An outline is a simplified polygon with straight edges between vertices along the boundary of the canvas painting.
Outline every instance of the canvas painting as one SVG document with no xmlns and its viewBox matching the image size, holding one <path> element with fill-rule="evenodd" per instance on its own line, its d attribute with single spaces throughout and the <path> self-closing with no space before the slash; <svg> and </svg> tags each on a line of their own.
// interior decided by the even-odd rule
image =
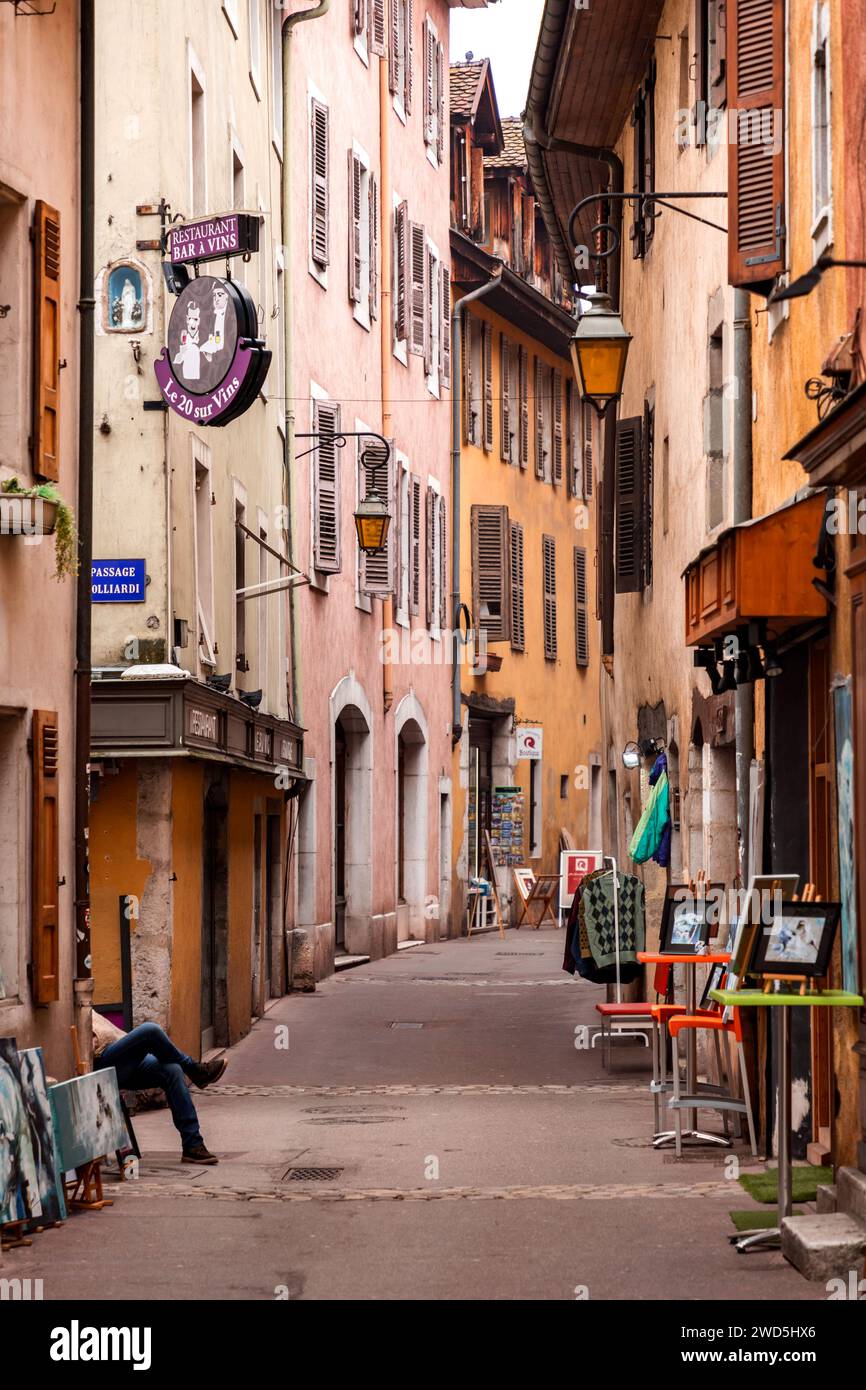
<svg viewBox="0 0 866 1390">
<path fill-rule="evenodd" d="M 32 1149 L 41 1205 L 41 1220 L 45 1223 L 64 1220 L 67 1215 L 53 1119 L 46 1078 L 42 1048 L 32 1048 L 19 1053 L 19 1059 L 23 1097 L 28 1116 Z"/>
<path fill-rule="evenodd" d="M 41 1216 L 42 1210 L 36 1165 L 33 1153 L 28 1112 L 23 1092 L 17 1047 L 14 1039 L 0 1038 L 0 1225 Z"/>
<path fill-rule="evenodd" d="M 107 1067 L 96 1072 L 74 1077 L 49 1089 L 55 1120 L 55 1129 L 62 1171 L 66 1172 L 126 1147 L 128 1143 L 126 1127 L 121 1108 L 115 1068 Z"/>
<path fill-rule="evenodd" d="M 851 992 L 858 992 L 858 960 L 856 902 L 856 857 L 854 837 L 854 794 L 853 779 L 854 763 L 852 729 L 852 696 L 851 677 L 836 686 L 834 692 L 836 747 L 837 820 L 839 875 L 841 907 L 841 945 L 842 987 Z"/>
</svg>

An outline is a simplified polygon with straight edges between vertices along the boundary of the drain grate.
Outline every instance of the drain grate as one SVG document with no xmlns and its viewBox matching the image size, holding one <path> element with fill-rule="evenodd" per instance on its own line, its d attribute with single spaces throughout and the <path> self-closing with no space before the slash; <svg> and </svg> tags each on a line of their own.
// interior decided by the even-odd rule
<svg viewBox="0 0 866 1390">
<path fill-rule="evenodd" d="M 421 1029 L 425 1025 L 421 1022 L 396 1021 L 388 1023 L 389 1028 L 397 1030 L 416 1029 Z"/>
<path fill-rule="evenodd" d="M 339 1178 L 344 1170 L 339 1167 L 292 1167 L 287 1170 L 283 1177 L 282 1181 L 333 1181 Z"/>
</svg>

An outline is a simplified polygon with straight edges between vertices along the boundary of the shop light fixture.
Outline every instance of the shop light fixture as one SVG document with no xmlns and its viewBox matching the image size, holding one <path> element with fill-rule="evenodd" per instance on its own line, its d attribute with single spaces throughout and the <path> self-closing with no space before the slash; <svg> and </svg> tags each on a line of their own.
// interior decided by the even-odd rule
<svg viewBox="0 0 866 1390">
<path fill-rule="evenodd" d="M 627 769 L 632 770 L 639 768 L 641 761 L 641 755 L 640 750 L 636 742 L 630 741 L 623 750 L 622 755 L 622 760 L 623 764 Z"/>
</svg>

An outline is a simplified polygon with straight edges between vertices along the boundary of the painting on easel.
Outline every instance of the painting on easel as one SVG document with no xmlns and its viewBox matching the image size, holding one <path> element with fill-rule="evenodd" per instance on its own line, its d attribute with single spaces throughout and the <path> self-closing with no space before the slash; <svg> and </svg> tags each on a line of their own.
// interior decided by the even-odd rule
<svg viewBox="0 0 866 1390">
<path fill-rule="evenodd" d="M 17 1047 L 14 1039 L 2 1038 L 0 1042 L 0 1131 L 5 1137 L 0 1147 L 0 1226 L 12 1223 L 25 1222 L 41 1216 L 42 1211 L 37 1170 L 33 1152 L 27 1106 L 23 1090 Z"/>
<path fill-rule="evenodd" d="M 67 1215 L 63 1191 L 62 1177 L 47 1083 L 42 1048 L 23 1050 L 19 1055 L 23 1097 L 28 1117 L 32 1149 L 41 1205 L 40 1222 L 45 1225 L 65 1220 Z"/>
<path fill-rule="evenodd" d="M 114 1067 L 107 1067 L 98 1071 L 74 1077 L 50 1088 L 50 1097 L 55 1119 L 55 1129 L 63 1173 L 78 1168 L 128 1146 L 128 1138 L 120 1102 L 120 1096 Z"/>
</svg>

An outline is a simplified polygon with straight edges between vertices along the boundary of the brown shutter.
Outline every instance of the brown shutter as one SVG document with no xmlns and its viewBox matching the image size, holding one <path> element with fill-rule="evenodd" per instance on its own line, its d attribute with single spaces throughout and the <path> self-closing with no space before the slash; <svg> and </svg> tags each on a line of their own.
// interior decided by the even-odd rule
<svg viewBox="0 0 866 1390">
<path fill-rule="evenodd" d="M 405 40 L 405 95 L 404 106 L 407 114 L 411 112 L 414 92 L 413 58 L 414 46 L 414 0 L 404 0 L 406 17 Z"/>
<path fill-rule="evenodd" d="M 442 42 L 438 42 L 436 49 L 437 81 L 437 137 L 436 142 L 437 158 L 439 163 L 443 163 L 445 152 L 446 124 L 446 71 L 444 46 Z"/>
<path fill-rule="evenodd" d="M 314 432 L 320 435 L 314 456 L 314 564 L 316 569 L 324 573 L 338 573 L 341 568 L 341 503 L 339 458 L 340 452 L 335 439 L 340 430 L 340 406 L 332 402 L 315 401 Z"/>
<path fill-rule="evenodd" d="M 440 627 L 444 633 L 449 627 L 449 612 L 447 552 L 447 509 L 445 499 L 440 495 L 438 509 L 439 542 L 440 584 Z"/>
<path fill-rule="evenodd" d="M 583 443 L 583 497 L 588 500 L 593 495 L 594 481 L 593 446 L 594 409 L 587 401 L 581 404 L 582 413 Z"/>
<path fill-rule="evenodd" d="M 438 495 L 428 484 L 426 492 L 426 511 L 425 515 L 426 529 L 425 580 L 425 609 L 427 625 L 431 628 L 436 625 L 435 598 L 436 572 L 438 561 L 436 550 L 437 519 L 436 514 Z"/>
<path fill-rule="evenodd" d="M 728 218 L 729 282 L 734 286 L 758 289 L 769 286 L 776 274 L 785 270 L 785 158 L 783 134 L 779 131 L 779 150 L 771 153 L 778 113 L 781 127 L 785 108 L 784 0 L 730 0 L 727 11 L 728 25 L 729 100 L 738 115 L 737 139 L 729 141 Z"/>
<path fill-rule="evenodd" d="M 425 357 L 427 344 L 427 276 L 428 266 L 425 229 L 421 224 L 410 223 L 410 296 L 409 309 L 410 313 L 408 347 L 411 353 Z"/>
<path fill-rule="evenodd" d="M 386 0 L 370 0 L 370 21 L 369 44 L 371 53 L 386 57 L 387 49 L 387 39 Z"/>
<path fill-rule="evenodd" d="M 535 473 L 537 478 L 544 479 L 545 475 L 545 439 L 544 398 L 544 372 L 540 358 L 535 358 L 534 382 L 535 392 Z"/>
<path fill-rule="evenodd" d="M 576 665 L 584 667 L 589 665 L 588 606 L 587 573 L 587 554 L 584 548 L 574 546 L 575 633 Z"/>
<path fill-rule="evenodd" d="M 511 416 L 511 345 L 503 332 L 500 336 L 500 383 L 501 417 L 500 423 L 501 437 L 501 446 L 500 451 L 502 460 L 508 463 L 513 462 Z"/>
<path fill-rule="evenodd" d="M 380 216 L 378 182 L 372 172 L 369 177 L 368 195 L 369 217 L 369 311 L 371 320 L 378 319 L 379 265 L 379 240 Z"/>
<path fill-rule="evenodd" d="M 528 353 L 526 347 L 520 346 L 518 350 L 519 404 L 519 465 L 523 470 L 528 466 L 529 452 L 529 399 L 528 376 Z"/>
<path fill-rule="evenodd" d="M 506 506 L 478 504 L 471 507 L 473 621 L 477 630 L 486 632 L 488 642 L 509 641 L 511 632 L 510 593 L 510 566 L 509 557 L 510 543 L 508 513 Z M 487 604 L 488 614 L 482 618 L 482 604 Z"/>
<path fill-rule="evenodd" d="M 557 656 L 557 610 L 556 587 L 556 560 L 555 539 L 551 536 L 545 534 L 542 538 L 543 544 L 543 607 L 544 653 L 546 659 L 555 660 Z"/>
<path fill-rule="evenodd" d="M 422 527 L 421 480 L 419 475 L 411 474 L 409 480 L 410 531 L 409 536 L 410 571 L 410 613 L 417 616 L 420 612 L 421 594 L 421 535 Z"/>
<path fill-rule="evenodd" d="M 360 589 L 363 594 L 374 597 L 385 597 L 395 592 L 396 581 L 397 534 L 395 501 L 396 455 L 393 440 L 388 441 L 391 449 L 390 460 L 385 461 L 386 451 L 380 441 L 361 438 L 358 442 L 362 452 L 359 457 L 359 490 L 364 496 L 369 486 L 386 505 L 393 522 L 389 526 L 385 550 L 376 554 L 361 553 L 360 574 Z M 361 461 L 366 454 L 366 467 Z"/>
<path fill-rule="evenodd" d="M 471 145 L 469 153 L 470 165 L 470 193 L 469 202 L 470 236 L 478 241 L 483 242 L 485 238 L 484 229 L 484 151 L 481 146 Z"/>
<path fill-rule="evenodd" d="M 642 477 L 643 497 L 641 535 L 642 541 L 642 583 L 645 587 L 652 583 L 653 571 L 653 514 L 654 432 L 654 408 L 645 401 L 642 438 Z"/>
<path fill-rule="evenodd" d="M 348 257 L 349 275 L 348 279 L 349 297 L 352 302 L 361 303 L 362 253 L 361 243 L 362 193 L 362 164 L 358 157 L 350 150 L 348 156 L 349 180 L 349 236 Z"/>
<path fill-rule="evenodd" d="M 569 379 L 566 384 L 567 436 L 566 452 L 567 456 L 567 496 L 572 497 L 581 497 L 579 445 L 580 447 L 580 405 L 574 382 Z"/>
<path fill-rule="evenodd" d="M 493 388 L 493 327 L 488 321 L 484 321 L 482 342 L 483 364 L 483 387 L 482 440 L 484 452 L 492 452 L 493 445 L 494 423 Z"/>
<path fill-rule="evenodd" d="M 396 218 L 396 246 L 395 267 L 396 289 L 396 337 L 398 342 L 405 342 L 408 337 L 410 287 L 409 271 L 410 257 L 408 204 L 404 201 L 397 209 Z"/>
<path fill-rule="evenodd" d="M 448 266 L 439 264 L 441 317 L 439 341 L 439 356 L 440 384 L 446 388 L 451 388 L 451 316 L 450 271 Z"/>
<path fill-rule="evenodd" d="M 511 601 L 512 623 L 511 645 L 513 650 L 525 651 L 525 602 L 524 591 L 525 577 L 524 554 L 524 531 L 521 524 L 512 521 L 510 528 L 511 568 Z"/>
<path fill-rule="evenodd" d="M 33 351 L 34 373 L 33 408 L 33 472 L 39 476 L 53 480 L 59 480 L 60 327 L 60 213 L 45 202 L 37 199 L 34 212 L 34 288 Z"/>
<path fill-rule="evenodd" d="M 353 12 L 353 28 L 355 36 L 365 33 L 367 25 L 366 0 L 352 0 Z"/>
<path fill-rule="evenodd" d="M 641 528 L 642 492 L 642 421 L 639 416 L 617 421 L 616 444 L 616 503 L 615 538 L 616 593 L 639 592 L 642 588 L 641 560 L 642 554 Z"/>
<path fill-rule="evenodd" d="M 535 267 L 535 198 L 530 194 L 521 194 L 522 249 L 522 254 L 524 273 L 528 278 L 533 275 Z"/>
<path fill-rule="evenodd" d="M 329 263 L 329 108 L 314 99 L 311 104 L 312 149 L 311 230 L 311 256 L 314 262 L 323 267 Z"/>
<path fill-rule="evenodd" d="M 59 999 L 59 916 L 58 893 L 59 867 L 59 746 L 58 716 L 56 712 L 34 710 L 32 726 L 33 787 L 32 852 L 32 971 L 31 986 L 34 1004 L 43 1005 Z"/>
<path fill-rule="evenodd" d="M 564 443 L 563 434 L 563 380 L 562 373 L 558 370 L 554 369 L 551 374 L 553 401 L 553 482 L 555 486 L 562 484 Z"/>
</svg>

